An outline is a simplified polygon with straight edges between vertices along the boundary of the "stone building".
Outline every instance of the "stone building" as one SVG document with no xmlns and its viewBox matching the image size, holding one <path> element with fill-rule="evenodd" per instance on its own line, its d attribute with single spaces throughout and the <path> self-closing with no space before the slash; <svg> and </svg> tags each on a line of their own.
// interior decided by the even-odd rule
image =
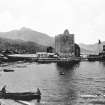
<svg viewBox="0 0 105 105">
<path fill-rule="evenodd" d="M 103 50 L 105 53 L 105 45 L 103 45 Z"/>
<path fill-rule="evenodd" d="M 75 44 L 75 55 L 76 57 L 80 57 L 80 48 L 78 44 Z"/>
<path fill-rule="evenodd" d="M 63 34 L 60 34 L 55 37 L 55 49 L 56 53 L 57 53 L 62 57 L 68 57 L 75 56 L 75 45 L 74 38 L 74 34 L 70 34 L 68 30 L 66 29 Z"/>
<path fill-rule="evenodd" d="M 48 46 L 50 47 L 47 47 L 47 53 L 53 53 L 54 52 L 54 48 L 52 46 Z"/>
</svg>

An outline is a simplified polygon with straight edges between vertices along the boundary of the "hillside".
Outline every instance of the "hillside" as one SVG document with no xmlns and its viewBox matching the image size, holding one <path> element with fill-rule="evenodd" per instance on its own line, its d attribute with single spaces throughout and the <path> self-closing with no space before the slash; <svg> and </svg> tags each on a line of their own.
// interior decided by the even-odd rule
<svg viewBox="0 0 105 105">
<path fill-rule="evenodd" d="M 4 38 L 0 38 L 0 51 L 4 50 L 8 50 L 6 49 L 15 51 L 19 53 L 35 53 L 37 51 L 46 51 L 46 46 L 43 46 L 38 44 L 34 42 L 29 41 L 15 40 Z"/>
<path fill-rule="evenodd" d="M 81 54 L 96 54 L 96 52 L 89 50 L 83 48 L 79 48 L 81 49 L 80 52 L 81 50 Z"/>
<path fill-rule="evenodd" d="M 90 45 L 86 44 L 79 44 L 80 48 L 86 50 L 88 51 L 86 52 L 88 52 L 92 53 L 90 52 L 97 53 L 100 51 L 98 50 L 102 51 L 103 49 L 103 45 L 105 45 L 105 41 L 103 42 L 101 42 L 101 44 L 96 43 L 94 44 L 88 44 Z M 83 51 L 82 50 L 82 52 L 83 52 Z"/>
<path fill-rule="evenodd" d="M 22 27 L 24 28 L 22 28 L 19 30 L 15 30 L 7 32 L 0 32 L 0 37 L 7 38 L 15 40 L 19 39 L 17 40 L 29 41 L 34 42 L 41 45 L 47 46 L 49 46 L 47 45 L 52 46 L 54 42 L 54 38 L 49 36 L 46 34 L 32 30 L 28 28 Z"/>
</svg>

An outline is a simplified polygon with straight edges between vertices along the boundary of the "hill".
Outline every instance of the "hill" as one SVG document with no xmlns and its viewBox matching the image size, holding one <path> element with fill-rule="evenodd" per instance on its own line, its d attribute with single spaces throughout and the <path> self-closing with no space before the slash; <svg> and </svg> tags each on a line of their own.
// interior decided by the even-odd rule
<svg viewBox="0 0 105 105">
<path fill-rule="evenodd" d="M 47 46 L 49 46 L 47 45 L 52 46 L 54 42 L 54 38 L 49 36 L 46 34 L 32 30 L 28 28 L 22 27 L 24 28 L 22 28 L 19 30 L 15 30 L 7 32 L 0 32 L 0 37 L 5 38 L 16 40 L 18 40 L 29 41 L 34 42 L 41 45 Z"/>
<path fill-rule="evenodd" d="M 105 41 L 103 42 L 101 42 L 101 44 L 96 43 L 94 44 L 88 44 L 90 45 L 86 44 L 79 44 L 80 48 L 82 49 L 84 49 L 80 51 L 83 52 L 83 50 L 87 50 L 86 51 L 88 54 L 89 52 L 92 53 L 100 53 L 98 52 L 103 50 L 103 45 L 105 45 Z"/>
<path fill-rule="evenodd" d="M 37 51 L 46 51 L 46 48 L 48 47 L 40 45 L 34 42 L 29 41 L 15 40 L 5 38 L 1 38 L 0 36 L 0 51 L 7 50 L 7 49 L 10 50 L 20 53 L 35 53 Z"/>
</svg>

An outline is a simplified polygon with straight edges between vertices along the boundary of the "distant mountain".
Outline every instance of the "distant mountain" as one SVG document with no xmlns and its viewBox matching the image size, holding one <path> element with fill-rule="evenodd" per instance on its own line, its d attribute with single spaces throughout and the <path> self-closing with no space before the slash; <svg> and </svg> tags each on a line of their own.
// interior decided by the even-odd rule
<svg viewBox="0 0 105 105">
<path fill-rule="evenodd" d="M 88 53 L 100 53 L 98 52 L 103 50 L 103 45 L 105 45 L 105 41 L 103 42 L 101 42 L 101 44 L 96 43 L 94 44 L 88 44 L 90 45 L 86 44 L 79 44 L 80 48 L 81 48 L 81 52 Z"/>
<path fill-rule="evenodd" d="M 0 32 L 0 37 L 7 38 L 15 40 L 19 39 L 17 40 L 29 41 L 34 42 L 41 45 L 48 46 L 52 46 L 54 42 L 54 38 L 49 36 L 46 34 L 32 30 L 28 28 L 22 27 L 24 28 L 22 28 L 19 30 L 15 30 L 7 32 Z"/>
<path fill-rule="evenodd" d="M 89 50 L 83 48 L 79 48 L 81 49 L 80 52 L 81 50 L 81 54 L 96 54 L 96 52 Z"/>
</svg>

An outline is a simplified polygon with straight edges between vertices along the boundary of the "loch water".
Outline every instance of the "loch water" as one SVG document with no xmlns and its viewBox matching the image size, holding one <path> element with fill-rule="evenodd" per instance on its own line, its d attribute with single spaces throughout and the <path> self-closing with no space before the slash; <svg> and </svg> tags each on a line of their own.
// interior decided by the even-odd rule
<svg viewBox="0 0 105 105">
<path fill-rule="evenodd" d="M 33 91 L 35 92 L 37 88 L 40 88 L 42 95 L 41 102 L 39 103 L 35 102 L 27 102 L 34 105 L 36 104 L 41 105 L 105 105 L 105 62 L 100 62 L 96 61 L 96 62 L 83 61 L 73 65 L 67 66 L 60 66 L 55 63 L 44 64 L 40 64 L 35 62 L 28 63 L 30 62 L 23 62 L 5 63 L 0 65 L 0 87 L 1 89 L 4 85 L 8 85 L 7 86 L 6 88 L 8 92 L 18 92 Z M 2 99 L 1 102 L 6 105 L 21 105 L 21 103 L 18 103 L 12 100 L 8 100 Z M 15 71 L 13 72 L 3 72 L 3 69 L 10 69 Z"/>
</svg>

